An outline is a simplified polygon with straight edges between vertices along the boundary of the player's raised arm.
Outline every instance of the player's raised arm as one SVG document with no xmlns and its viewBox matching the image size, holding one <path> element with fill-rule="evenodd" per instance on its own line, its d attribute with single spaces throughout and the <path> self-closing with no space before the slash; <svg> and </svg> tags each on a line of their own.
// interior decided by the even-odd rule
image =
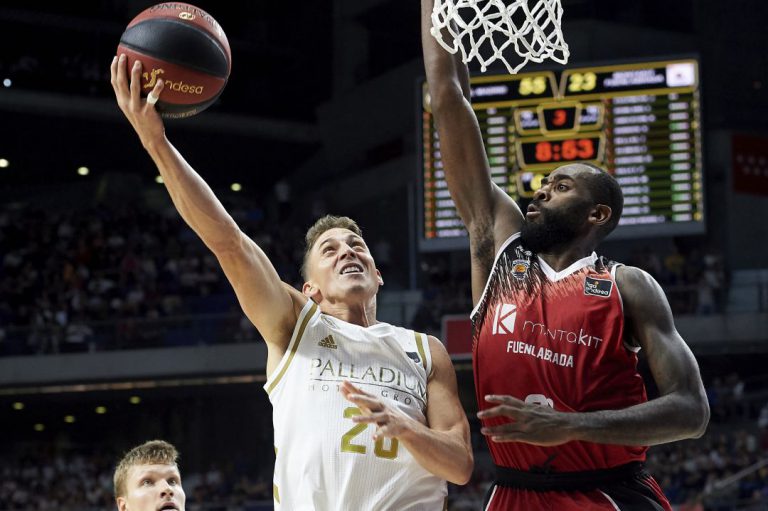
<svg viewBox="0 0 768 511">
<path fill-rule="evenodd" d="M 447 183 L 453 200 L 464 223 L 469 231 L 473 261 L 473 298 L 478 299 L 497 250 L 510 235 L 519 231 L 523 220 L 522 214 L 516 203 L 491 180 L 490 169 L 477 119 L 470 103 L 469 72 L 458 54 L 452 55 L 439 45 L 430 32 L 432 27 L 431 16 L 434 0 L 422 0 L 422 40 L 425 68 L 431 100 L 431 108 L 435 118 L 440 140 L 440 149 Z"/>
<path fill-rule="evenodd" d="M 141 67 L 139 63 L 128 71 L 126 58 L 122 56 L 113 60 L 111 67 L 111 80 L 119 106 L 137 133 L 143 145 L 157 166 L 173 202 L 182 217 L 216 256 L 236 293 L 245 313 L 258 329 L 270 346 L 285 349 L 296 321 L 297 313 L 306 298 L 282 282 L 272 264 L 260 248 L 242 232 L 205 182 L 166 138 L 163 123 L 153 104 L 143 99 L 140 94 L 140 79 Z M 162 91 L 163 83 L 160 79 L 151 93 L 156 99 Z"/>
</svg>

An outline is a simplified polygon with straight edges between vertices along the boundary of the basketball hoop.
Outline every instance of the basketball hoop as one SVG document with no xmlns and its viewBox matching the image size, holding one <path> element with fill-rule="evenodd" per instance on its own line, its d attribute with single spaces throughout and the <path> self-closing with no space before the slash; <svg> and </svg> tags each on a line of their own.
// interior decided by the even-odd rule
<svg viewBox="0 0 768 511">
<path fill-rule="evenodd" d="M 515 74 L 529 62 L 541 62 L 548 58 L 565 65 L 569 60 L 569 49 L 564 40 L 561 27 L 562 9 L 561 0 L 435 0 L 432 16 L 432 36 L 451 54 L 461 51 L 462 60 L 466 63 L 474 59 L 479 61 L 483 73 L 492 62 L 499 60 L 503 62 L 510 74 Z M 513 50 L 522 60 L 514 66 L 507 58 Z M 443 38 L 443 29 L 451 36 L 447 41 Z"/>
</svg>

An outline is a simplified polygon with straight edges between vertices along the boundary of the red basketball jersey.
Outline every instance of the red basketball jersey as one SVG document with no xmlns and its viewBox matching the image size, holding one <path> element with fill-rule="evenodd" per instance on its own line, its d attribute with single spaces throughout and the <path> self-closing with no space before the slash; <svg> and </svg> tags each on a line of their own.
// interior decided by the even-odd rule
<svg viewBox="0 0 768 511">
<path fill-rule="evenodd" d="M 482 296 L 473 313 L 473 360 L 476 391 L 480 410 L 495 406 L 484 399 L 487 394 L 506 395 L 565 412 L 584 412 L 625 408 L 647 401 L 644 383 L 637 370 L 637 349 L 625 344 L 622 300 L 615 281 L 615 269 L 618 265 L 593 254 L 574 263 L 566 269 L 556 273 L 545 261 L 521 246 L 520 235 L 516 234 L 507 241 L 498 254 Z M 489 440 L 488 445 L 496 465 L 523 470 L 546 466 L 557 472 L 604 469 L 635 461 L 644 461 L 647 448 L 576 441 L 552 447 L 542 447 L 518 442 L 498 443 Z M 483 420 L 483 426 L 493 426 L 509 422 L 505 419 Z"/>
</svg>

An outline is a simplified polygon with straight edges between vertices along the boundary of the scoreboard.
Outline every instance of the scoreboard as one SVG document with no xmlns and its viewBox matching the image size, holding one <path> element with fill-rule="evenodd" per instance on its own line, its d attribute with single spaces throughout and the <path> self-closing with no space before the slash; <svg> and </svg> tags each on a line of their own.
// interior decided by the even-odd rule
<svg viewBox="0 0 768 511">
<path fill-rule="evenodd" d="M 624 212 L 613 238 L 704 233 L 702 173 L 701 118 L 698 62 L 693 58 L 523 73 L 515 75 L 479 76 L 471 78 L 471 100 L 481 130 L 490 165 L 492 180 L 517 201 L 530 199 L 549 172 L 568 162 L 585 161 L 602 166 L 616 178 L 625 195 Z M 421 188 L 421 246 L 423 250 L 465 247 L 467 234 L 450 197 L 444 176 L 439 139 L 431 110 L 427 86 L 424 82 L 421 86 Z"/>
</svg>

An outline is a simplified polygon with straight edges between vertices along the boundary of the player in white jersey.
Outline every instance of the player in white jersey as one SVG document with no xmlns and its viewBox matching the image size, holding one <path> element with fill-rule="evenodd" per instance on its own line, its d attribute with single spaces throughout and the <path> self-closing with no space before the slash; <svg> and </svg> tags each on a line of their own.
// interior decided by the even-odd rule
<svg viewBox="0 0 768 511">
<path fill-rule="evenodd" d="M 141 63 L 129 70 L 122 54 L 111 63 L 112 83 L 118 103 L 157 166 L 177 210 L 218 259 L 244 311 L 265 339 L 268 348 L 266 389 L 273 404 L 276 447 L 275 508 L 287 510 L 442 510 L 446 493 L 445 479 L 461 485 L 469 481 L 473 463 L 467 420 L 457 396 L 456 377 L 449 357 L 439 340 L 376 321 L 376 295 L 383 281 L 357 225 L 346 217 L 324 217 L 309 230 L 303 272 L 306 281 L 301 292 L 282 282 L 265 253 L 242 232 L 203 180 L 168 141 L 161 118 L 140 93 Z M 160 79 L 151 93 L 160 98 L 164 84 Z"/>
</svg>

